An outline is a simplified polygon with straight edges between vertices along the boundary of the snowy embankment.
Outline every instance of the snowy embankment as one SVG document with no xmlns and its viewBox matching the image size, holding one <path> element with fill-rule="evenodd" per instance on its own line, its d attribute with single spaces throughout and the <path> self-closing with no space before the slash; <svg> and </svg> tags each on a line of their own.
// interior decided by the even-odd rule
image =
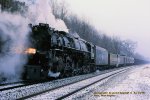
<svg viewBox="0 0 150 100">
<path fill-rule="evenodd" d="M 58 80 L 56 80 L 48 82 L 41 83 L 27 86 L 22 87 L 9 90 L 4 91 L 0 91 L 0 98 L 1 96 L 0 100 L 15 99 L 21 98 L 25 96 L 32 95 L 30 94 L 38 93 L 42 91 L 45 91 L 59 86 L 63 86 L 62 85 L 74 82 L 88 78 L 92 77 L 97 75 L 106 73 L 110 71 L 116 70 L 117 69 L 112 69 L 110 70 L 97 72 L 85 75 L 81 75 L 73 77 L 66 78 Z"/>
<path fill-rule="evenodd" d="M 40 92 L 45 91 L 61 86 L 62 86 L 66 84 L 74 83 L 74 82 L 83 80 L 87 78 L 93 77 L 98 75 L 102 75 L 102 77 L 105 73 L 105 75 L 109 73 L 108 72 L 114 71 L 114 72 L 118 70 L 116 69 L 121 70 L 126 69 L 128 68 L 117 68 L 115 69 L 108 70 L 106 71 L 102 71 L 101 73 L 101 71 L 89 74 L 83 75 L 72 77 L 62 79 L 58 80 L 56 80 L 48 82 L 41 83 L 27 86 L 17 88 L 11 89 L 10 90 L 0 91 L 0 98 L 1 96 L 0 100 L 14 99 L 18 99 L 24 97 L 38 93 L 42 93 Z M 42 97 L 38 98 L 39 99 Z"/>
<path fill-rule="evenodd" d="M 129 68 L 124 68 L 119 70 L 118 70 L 107 73 L 100 75 L 98 75 L 94 77 L 84 80 L 80 81 L 76 83 L 65 86 L 58 89 L 53 90 L 42 94 L 34 97 L 32 98 L 28 98 L 31 99 L 37 99 L 35 100 L 39 99 L 50 100 L 54 100 L 62 98 L 62 97 L 64 98 L 65 98 L 67 97 L 63 97 L 63 96 L 67 95 L 71 93 L 74 93 L 76 91 L 80 90 L 80 89 L 85 87 L 100 80 L 101 80 L 101 83 L 104 83 L 107 79 L 108 78 L 116 74 L 118 74 L 124 71 L 127 71 L 125 70 Z M 104 79 L 102 78 L 106 78 L 106 80 Z"/>
<path fill-rule="evenodd" d="M 142 65 L 144 66 L 139 66 L 135 67 L 127 72 L 123 73 L 118 76 L 116 76 L 110 79 L 102 85 L 97 86 L 92 89 L 88 90 L 89 91 L 83 94 L 77 95 L 73 98 L 76 99 L 82 99 L 99 100 L 150 100 L 150 65 Z"/>
</svg>

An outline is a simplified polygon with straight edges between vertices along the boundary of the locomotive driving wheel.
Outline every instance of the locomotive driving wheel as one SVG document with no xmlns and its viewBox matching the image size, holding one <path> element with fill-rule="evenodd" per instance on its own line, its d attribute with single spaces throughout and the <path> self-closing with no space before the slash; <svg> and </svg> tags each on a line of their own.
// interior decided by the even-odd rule
<svg viewBox="0 0 150 100">
<path fill-rule="evenodd" d="M 51 76 L 53 77 L 53 75 L 55 76 L 56 75 L 58 77 L 60 77 L 63 69 L 64 68 L 64 64 L 63 59 L 61 56 L 56 56 L 54 60 L 52 66 L 50 63 L 51 66 L 49 70 L 49 71 L 53 73 L 50 74 L 54 74 Z M 57 75 L 58 73 L 60 75 Z M 49 76 L 50 76 L 50 75 L 49 74 Z"/>
<path fill-rule="evenodd" d="M 74 76 L 79 74 L 78 70 L 79 64 L 78 62 L 74 62 L 74 64 L 73 73 L 72 71 L 73 76 Z"/>
<path fill-rule="evenodd" d="M 90 66 L 88 65 L 84 65 L 83 64 L 82 69 L 83 74 L 85 74 L 90 73 Z"/>
<path fill-rule="evenodd" d="M 64 68 L 61 74 L 61 77 L 69 77 L 74 75 L 74 71 L 73 70 L 75 66 L 75 64 L 73 60 L 68 56 L 67 58 L 66 56 L 65 64 Z"/>
</svg>

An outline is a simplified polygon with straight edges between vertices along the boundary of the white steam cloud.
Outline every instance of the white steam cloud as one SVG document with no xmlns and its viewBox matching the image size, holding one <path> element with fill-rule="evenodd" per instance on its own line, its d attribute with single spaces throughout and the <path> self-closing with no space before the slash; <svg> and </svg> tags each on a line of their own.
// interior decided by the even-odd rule
<svg viewBox="0 0 150 100">
<path fill-rule="evenodd" d="M 9 80 L 12 79 L 18 79 L 20 76 L 22 71 L 22 67 L 21 66 L 25 63 L 26 59 L 26 57 L 20 55 L 15 53 L 15 50 L 23 50 L 27 45 L 27 37 L 29 32 L 27 20 L 19 15 L 16 15 L 5 12 L 1 12 L 0 10 L 0 35 L 1 41 L 3 45 L 2 45 L 0 57 L 0 75 L 1 75 Z"/>
<path fill-rule="evenodd" d="M 67 31 L 69 31 L 68 30 L 65 24 L 62 20 L 58 19 L 55 19 L 55 17 L 52 13 L 51 8 L 49 4 L 49 0 L 38 0 L 30 1 L 32 0 L 29 0 L 25 1 L 28 7 L 28 11 L 26 13 L 24 17 L 22 15 L 18 14 L 14 14 L 6 12 L 2 12 L 0 9 L 0 38 L 3 45 L 2 46 L 0 52 L 1 50 L 0 57 L 0 79 L 2 76 L 9 80 L 14 79 L 19 79 L 23 70 L 23 67 L 27 60 L 27 57 L 21 54 L 15 54 L 14 51 L 17 50 L 21 51 L 28 47 L 28 39 L 30 28 L 29 30 L 28 24 L 30 23 L 34 24 L 45 23 L 49 24 L 50 26 L 58 30 Z M 21 2 L 25 0 L 23 0 L 16 0 Z"/>
<path fill-rule="evenodd" d="M 27 16 L 31 21 L 33 24 L 44 23 L 50 24 L 49 25 L 57 30 L 65 31 L 68 32 L 68 30 L 64 22 L 65 21 L 63 21 L 60 19 L 56 19 L 54 15 L 53 16 L 49 0 L 43 0 L 45 1 L 41 0 L 36 0 L 33 2 L 34 1 L 30 2 L 32 1 L 28 2 L 26 1 L 29 6 L 29 10 L 27 11 L 29 11 L 27 15 Z"/>
</svg>

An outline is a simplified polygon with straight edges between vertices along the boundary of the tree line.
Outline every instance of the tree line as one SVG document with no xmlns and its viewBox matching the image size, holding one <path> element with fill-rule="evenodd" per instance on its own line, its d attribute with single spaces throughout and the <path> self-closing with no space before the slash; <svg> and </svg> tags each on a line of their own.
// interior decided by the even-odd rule
<svg viewBox="0 0 150 100">
<path fill-rule="evenodd" d="M 25 2 L 21 2 L 13 0 L 0 0 L 0 5 L 1 11 L 6 11 L 14 13 L 17 13 L 18 12 L 23 14 L 23 12 L 24 14 L 27 9 L 27 5 L 26 7 Z"/>
<path fill-rule="evenodd" d="M 71 33 L 78 33 L 79 36 L 89 42 L 91 42 L 96 45 L 97 45 L 106 49 L 110 52 L 117 54 L 125 55 L 135 57 L 140 57 L 142 56 L 136 53 L 134 53 L 136 48 L 136 42 L 134 42 L 130 40 L 122 40 L 118 37 L 112 37 L 108 36 L 103 32 L 99 31 L 89 22 L 87 18 L 82 18 L 82 19 L 78 17 L 78 16 L 74 14 L 69 11 L 67 3 L 62 0 L 61 1 L 55 0 L 50 0 L 50 4 L 52 11 L 52 12 L 57 19 L 61 19 L 64 21 L 70 32 Z M 14 13 L 14 12 L 25 13 L 25 10 L 26 12 L 28 8 L 24 2 L 22 2 L 11 0 L 0 0 L 1 10 L 4 11 L 8 11 Z"/>
</svg>

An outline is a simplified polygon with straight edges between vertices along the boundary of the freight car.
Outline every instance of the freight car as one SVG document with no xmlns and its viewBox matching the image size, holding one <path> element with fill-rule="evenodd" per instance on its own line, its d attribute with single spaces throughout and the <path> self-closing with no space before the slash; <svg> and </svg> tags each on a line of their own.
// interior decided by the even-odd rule
<svg viewBox="0 0 150 100">
<path fill-rule="evenodd" d="M 105 49 L 88 42 L 78 37 L 74 37 L 74 36 L 68 33 L 61 31 L 55 31 L 54 29 L 50 28 L 48 24 L 46 24 L 40 23 L 39 25 L 35 25 L 35 26 L 30 25 L 32 31 L 31 32 L 30 41 L 32 45 L 25 51 L 28 56 L 28 62 L 25 67 L 24 76 L 24 78 L 29 79 L 44 79 L 50 77 L 65 77 L 72 76 L 80 74 L 89 73 L 94 71 L 97 69 L 103 69 L 110 68 L 113 66 L 126 65 L 134 63 L 134 58 L 119 55 L 110 53 Z"/>
</svg>

